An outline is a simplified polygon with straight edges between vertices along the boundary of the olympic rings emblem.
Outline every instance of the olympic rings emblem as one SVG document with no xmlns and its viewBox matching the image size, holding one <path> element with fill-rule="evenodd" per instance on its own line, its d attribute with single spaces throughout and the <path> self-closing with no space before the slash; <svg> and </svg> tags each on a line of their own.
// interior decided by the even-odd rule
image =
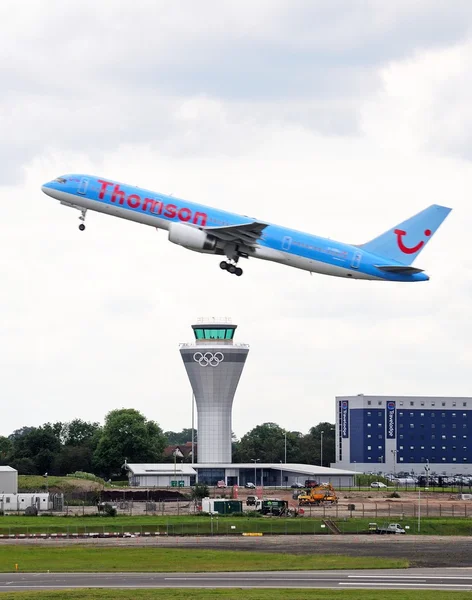
<svg viewBox="0 0 472 600">
<path fill-rule="evenodd" d="M 200 366 L 205 367 L 209 366 L 214 367 L 218 366 L 224 359 L 223 353 L 219 352 L 214 353 L 208 352 L 203 354 L 200 352 L 196 352 L 193 356 L 194 361 L 198 362 Z"/>
</svg>

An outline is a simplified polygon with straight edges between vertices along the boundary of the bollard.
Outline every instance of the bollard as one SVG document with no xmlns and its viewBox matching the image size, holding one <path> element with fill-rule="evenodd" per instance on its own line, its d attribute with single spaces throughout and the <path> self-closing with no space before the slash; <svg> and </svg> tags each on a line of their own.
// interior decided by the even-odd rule
<svg viewBox="0 0 472 600">
<path fill-rule="evenodd" d="M 15 571 L 18 572 L 18 565 L 16 562 L 15 567 Z"/>
</svg>

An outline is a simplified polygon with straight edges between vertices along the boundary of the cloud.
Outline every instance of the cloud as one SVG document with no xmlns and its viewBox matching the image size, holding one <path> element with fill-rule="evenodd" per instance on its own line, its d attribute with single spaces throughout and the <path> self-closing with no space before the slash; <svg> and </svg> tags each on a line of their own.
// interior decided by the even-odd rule
<svg viewBox="0 0 472 600">
<path fill-rule="evenodd" d="M 0 297 L 1 324 L 0 375 L 2 395 L 10 408 L 0 427 L 4 435 L 21 426 L 75 418 L 100 421 L 111 408 L 133 406 L 169 430 L 189 426 L 191 393 L 177 345 L 192 339 L 191 325 L 199 315 L 229 315 L 239 324 L 235 341 L 252 345 L 234 404 L 234 430 L 239 436 L 265 420 L 302 432 L 322 420 L 334 421 L 334 395 L 357 393 L 467 394 L 470 368 L 469 283 L 472 267 L 466 245 L 472 224 L 467 189 L 470 117 L 468 3 L 396 3 L 395 10 L 377 3 L 314 3 L 296 2 L 220 3 L 218 12 L 205 3 L 116 3 L 113 12 L 106 3 L 53 4 L 46 15 L 35 2 L 26 14 L 7 2 L 0 5 L 3 39 L 10 50 L 0 107 L 3 140 L 0 145 L 3 205 L 0 268 L 5 291 Z M 95 173 L 225 209 L 354 243 L 366 241 L 432 202 L 455 208 L 417 263 L 433 277 L 430 282 L 413 286 L 339 280 L 315 275 L 260 261 L 247 261 L 242 279 L 219 272 L 217 257 L 198 255 L 168 243 L 166 233 L 91 212 L 84 234 L 78 232 L 78 213 L 41 194 L 39 186 L 56 175 L 73 171 Z"/>
</svg>

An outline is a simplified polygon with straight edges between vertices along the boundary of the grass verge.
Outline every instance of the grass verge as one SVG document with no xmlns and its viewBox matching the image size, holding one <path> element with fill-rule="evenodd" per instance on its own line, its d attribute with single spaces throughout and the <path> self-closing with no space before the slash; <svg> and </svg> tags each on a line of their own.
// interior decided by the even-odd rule
<svg viewBox="0 0 472 600">
<path fill-rule="evenodd" d="M 38 547 L 27 545 L 19 546 L 0 546 L 0 572 L 14 572 L 17 563 L 19 571 L 26 572 L 134 572 L 199 572 L 304 570 L 394 568 L 407 568 L 409 564 L 408 560 L 350 556 L 326 555 L 305 555 L 213 550 L 128 547 L 108 548 L 82 546 L 70 547 Z"/>
</svg>

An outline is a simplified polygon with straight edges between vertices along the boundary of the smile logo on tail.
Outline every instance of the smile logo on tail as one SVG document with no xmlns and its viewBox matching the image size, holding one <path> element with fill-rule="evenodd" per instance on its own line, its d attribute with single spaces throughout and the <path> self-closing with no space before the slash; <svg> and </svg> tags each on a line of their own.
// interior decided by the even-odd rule
<svg viewBox="0 0 472 600">
<path fill-rule="evenodd" d="M 408 254 L 413 254 L 419 251 L 423 246 L 425 242 L 423 241 L 418 242 L 415 246 L 411 247 L 406 246 L 403 241 L 403 236 L 407 235 L 405 230 L 395 229 L 394 232 L 397 236 L 397 243 L 399 248 L 403 253 Z M 432 234 L 430 229 L 426 229 L 423 234 L 428 237 Z"/>
</svg>

